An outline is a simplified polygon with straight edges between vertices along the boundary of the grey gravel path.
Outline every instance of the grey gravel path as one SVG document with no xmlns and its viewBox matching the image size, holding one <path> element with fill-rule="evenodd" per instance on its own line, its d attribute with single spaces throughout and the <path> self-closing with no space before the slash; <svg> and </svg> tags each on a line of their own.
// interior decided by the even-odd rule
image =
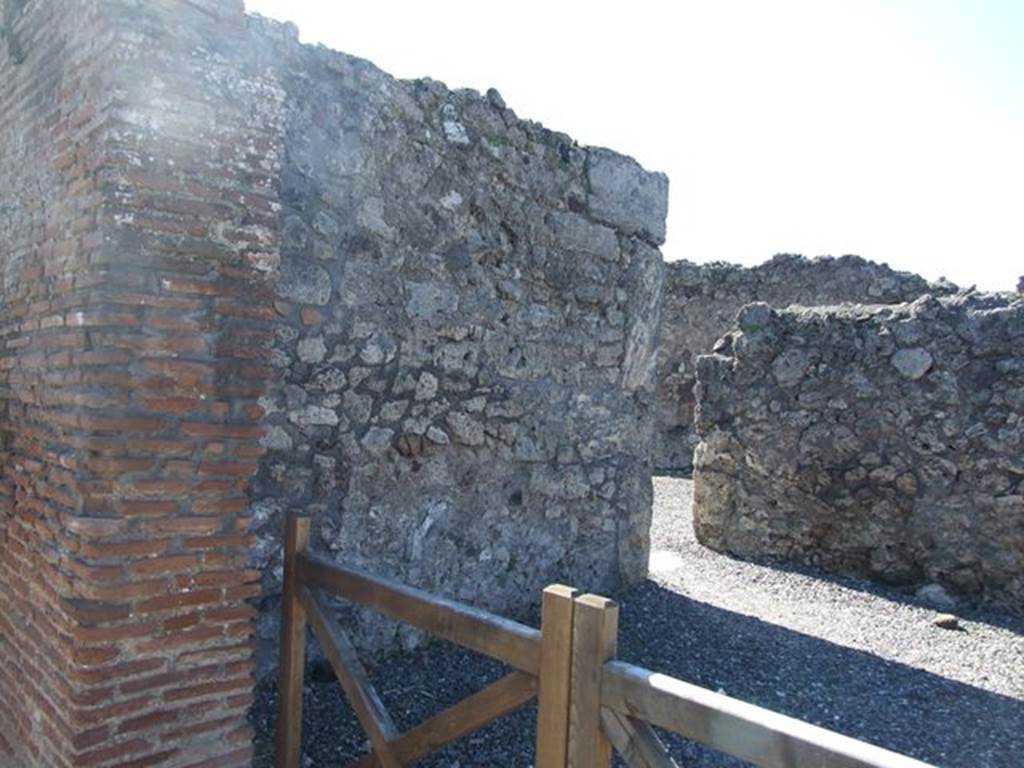
<svg viewBox="0 0 1024 768">
<path fill-rule="evenodd" d="M 780 568 L 735 560 L 699 547 L 690 528 L 691 481 L 679 478 L 657 478 L 651 578 L 640 586 L 620 596 L 621 658 L 949 768 L 1019 768 L 1024 765 L 1024 619 L 989 610 L 959 609 L 962 631 L 943 630 L 931 624 L 934 612 L 904 593 L 855 580 L 827 577 L 807 569 Z M 425 648 L 391 657 L 370 673 L 400 728 L 410 726 L 504 674 L 500 665 L 437 642 Z M 366 742 L 335 683 L 307 681 L 305 766 L 338 766 L 359 755 Z M 531 766 L 534 710 L 530 706 L 422 763 L 426 766 Z M 271 685 L 261 687 L 252 717 L 258 733 L 256 768 L 269 768 L 276 694 Z M 674 756 L 685 766 L 738 766 L 744 764 L 678 738 L 667 737 Z"/>
</svg>

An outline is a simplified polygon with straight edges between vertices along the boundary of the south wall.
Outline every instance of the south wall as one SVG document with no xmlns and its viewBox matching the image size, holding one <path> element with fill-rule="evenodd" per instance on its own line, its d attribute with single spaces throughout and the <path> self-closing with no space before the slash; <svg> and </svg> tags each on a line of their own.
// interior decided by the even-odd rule
<svg viewBox="0 0 1024 768">
<path fill-rule="evenodd" d="M 273 358 L 281 386 L 264 400 L 267 453 L 256 479 L 252 507 L 258 542 L 253 564 L 263 572 L 264 599 L 259 634 L 266 668 L 272 664 L 277 639 L 281 518 L 294 509 L 313 518 L 314 546 L 343 561 L 500 612 L 514 614 L 535 603 L 546 584 L 559 581 L 606 593 L 645 577 L 650 516 L 655 344 L 661 306 L 667 179 L 610 150 L 582 147 L 568 137 L 517 117 L 495 92 L 454 91 L 433 80 L 398 81 L 362 59 L 297 43 L 292 28 L 254 18 L 251 31 L 287 92 L 287 139 L 281 189 L 281 264 Z M 417 636 L 371 614 L 350 617 L 361 644 L 371 647 L 416 643 Z"/>
</svg>

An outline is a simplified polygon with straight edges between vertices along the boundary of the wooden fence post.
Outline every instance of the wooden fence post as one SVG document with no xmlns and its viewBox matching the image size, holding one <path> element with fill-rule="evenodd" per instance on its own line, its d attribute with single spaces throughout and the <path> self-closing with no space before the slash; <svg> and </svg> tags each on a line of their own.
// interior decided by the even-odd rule
<svg viewBox="0 0 1024 768">
<path fill-rule="evenodd" d="M 289 515 L 286 523 L 284 561 L 284 579 L 282 595 L 282 617 L 280 651 L 279 702 L 276 737 L 276 768 L 301 768 L 302 702 L 307 621 L 306 612 L 299 599 L 296 566 L 296 555 L 308 551 L 310 518 Z"/>
<path fill-rule="evenodd" d="M 610 768 L 613 748 L 601 727 L 601 687 L 604 663 L 615 656 L 617 645 L 618 621 L 618 606 L 610 599 L 589 594 L 574 598 L 572 672 L 570 690 L 570 720 L 567 768 Z"/>
<path fill-rule="evenodd" d="M 538 714 L 536 736 L 535 768 L 565 768 L 568 744 L 569 720 L 569 705 L 572 657 L 574 600 L 578 593 L 574 588 L 562 585 L 550 585 L 543 592 L 541 628 L 541 654 L 538 681 Z"/>
</svg>

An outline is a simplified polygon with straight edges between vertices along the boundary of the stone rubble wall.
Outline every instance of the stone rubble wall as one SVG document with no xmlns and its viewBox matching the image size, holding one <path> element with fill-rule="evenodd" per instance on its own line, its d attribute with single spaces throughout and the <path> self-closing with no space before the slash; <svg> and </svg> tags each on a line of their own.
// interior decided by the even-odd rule
<svg viewBox="0 0 1024 768">
<path fill-rule="evenodd" d="M 662 288 L 667 179 L 612 151 L 578 146 L 572 139 L 516 117 L 496 92 L 453 91 L 432 80 L 398 81 L 362 59 L 297 43 L 292 27 L 252 18 L 252 35 L 287 92 L 287 132 L 280 217 L 282 257 L 272 362 L 280 376 L 280 389 L 264 399 L 267 453 L 256 480 L 252 506 L 258 542 L 253 564 L 263 571 L 264 603 L 259 633 L 268 669 L 276 646 L 282 517 L 291 508 L 312 514 L 315 546 L 346 562 L 503 613 L 515 613 L 536 602 L 544 585 L 558 580 L 605 593 L 645 577 L 650 514 L 653 372 Z M 366 612 L 355 621 L 359 642 L 370 647 L 416 642 L 418 636 Z"/>
<path fill-rule="evenodd" d="M 690 470 L 697 437 L 693 427 L 697 356 L 711 352 L 715 342 L 733 326 L 738 310 L 746 304 L 759 301 L 781 308 L 791 305 L 813 306 L 846 303 L 891 304 L 914 300 L 927 292 L 937 295 L 953 293 L 957 288 L 948 283 L 931 283 L 916 275 L 903 272 L 853 256 L 810 258 L 792 255 L 778 255 L 765 263 L 751 268 L 725 263 L 697 264 L 686 261 L 668 262 L 658 357 L 655 467 L 664 470 Z"/>
<path fill-rule="evenodd" d="M 245 719 L 253 694 L 257 629 L 264 672 L 274 661 L 283 515 L 294 509 L 314 516 L 314 547 L 357 565 L 505 613 L 524 610 L 552 580 L 606 592 L 645 576 L 651 499 L 655 343 L 661 306 L 667 179 L 610 150 L 578 147 L 571 139 L 515 117 L 496 92 L 451 91 L 433 81 L 398 82 L 362 60 L 299 44 L 293 28 L 246 16 L 242 0 L 0 0 L 0 637 L 0 765 L 227 768 L 250 765 L 252 729 Z M 381 648 L 418 637 L 368 615 L 347 616 L 361 644 Z"/>
<path fill-rule="evenodd" d="M 712 548 L 741 556 L 779 559 L 900 584 L 937 583 L 957 593 L 1024 609 L 1024 301 L 1008 294 L 965 294 L 949 298 L 924 297 L 905 305 L 776 310 L 763 303 L 748 304 L 739 314 L 738 328 L 725 339 L 718 353 L 698 359 L 695 526 L 699 540 Z"/>
</svg>

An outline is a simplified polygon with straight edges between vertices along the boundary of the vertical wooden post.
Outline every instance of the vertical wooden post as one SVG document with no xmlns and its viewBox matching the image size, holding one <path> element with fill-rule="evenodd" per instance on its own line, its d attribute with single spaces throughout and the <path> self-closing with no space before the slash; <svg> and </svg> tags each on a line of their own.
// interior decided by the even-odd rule
<svg viewBox="0 0 1024 768">
<path fill-rule="evenodd" d="M 610 768 L 613 748 L 601 728 L 601 686 L 604 663 L 615 656 L 617 647 L 618 607 L 612 600 L 588 593 L 574 600 L 572 670 L 570 701 L 570 723 L 567 766 L 571 768 Z"/>
<path fill-rule="evenodd" d="M 571 682 L 572 635 L 574 600 L 578 593 L 574 588 L 562 585 L 550 585 L 543 592 L 541 628 L 542 632 L 539 678 L 535 768 L 565 768 L 568 747 L 570 686 Z"/>
<path fill-rule="evenodd" d="M 308 551 L 310 518 L 290 515 L 286 523 L 284 561 L 284 579 L 282 597 L 282 616 L 280 649 L 279 704 L 276 737 L 276 768 L 301 768 L 302 702 L 307 619 L 306 612 L 299 599 L 296 566 L 296 555 Z"/>
</svg>

